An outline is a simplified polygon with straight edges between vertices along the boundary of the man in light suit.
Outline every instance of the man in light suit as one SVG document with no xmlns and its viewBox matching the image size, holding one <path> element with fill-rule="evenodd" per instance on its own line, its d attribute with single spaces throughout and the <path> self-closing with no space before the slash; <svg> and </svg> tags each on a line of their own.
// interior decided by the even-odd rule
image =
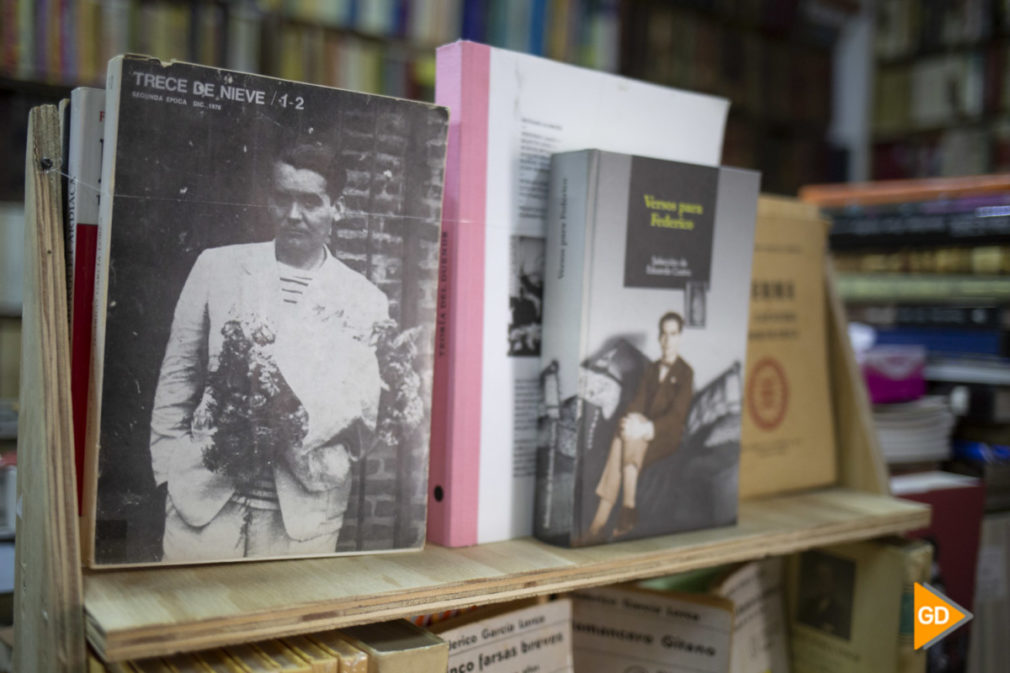
<svg viewBox="0 0 1010 673">
<path fill-rule="evenodd" d="M 645 368 L 634 396 L 620 422 L 611 445 L 605 466 L 596 489 L 599 503 L 588 530 L 587 542 L 604 542 L 604 531 L 620 495 L 622 506 L 611 537 L 620 537 L 632 531 L 637 523 L 636 499 L 638 482 L 642 470 L 657 460 L 669 455 L 679 447 L 689 412 L 693 393 L 693 370 L 679 355 L 680 340 L 684 321 L 680 314 L 670 311 L 659 319 L 660 359 Z"/>
<path fill-rule="evenodd" d="M 156 392 L 151 424 L 151 457 L 156 482 L 168 486 L 162 560 L 169 562 L 334 552 L 350 490 L 350 464 L 366 448 L 367 436 L 375 429 L 382 383 L 374 345 L 375 326 L 389 320 L 387 296 L 366 278 L 334 258 L 326 246 L 332 226 L 342 212 L 343 171 L 335 166 L 335 154 L 319 145 L 299 145 L 274 163 L 267 209 L 276 229 L 271 242 L 220 247 L 204 251 L 195 262 L 177 303 Z M 270 370 L 278 372 L 300 406 L 302 438 L 276 450 L 277 459 L 249 468 L 256 478 L 239 480 L 206 458 L 213 449 L 220 417 L 208 384 L 221 362 L 234 354 L 224 352 L 228 331 L 238 327 Z"/>
</svg>

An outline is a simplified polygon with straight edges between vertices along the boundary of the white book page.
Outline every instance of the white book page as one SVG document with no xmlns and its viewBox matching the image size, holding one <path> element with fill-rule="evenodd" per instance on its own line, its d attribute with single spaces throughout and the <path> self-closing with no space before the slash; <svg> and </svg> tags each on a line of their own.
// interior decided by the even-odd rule
<svg viewBox="0 0 1010 673">
<path fill-rule="evenodd" d="M 486 214 L 484 328 L 478 528 L 478 543 L 531 535 L 532 531 L 535 479 L 536 427 L 540 362 L 539 355 L 510 356 L 510 298 L 520 287 L 519 270 L 529 279 L 538 275 L 542 284 L 549 160 L 552 153 L 592 148 L 715 166 L 720 160 L 728 102 L 724 99 L 674 90 L 520 54 L 492 49 L 490 63 Z"/>
</svg>

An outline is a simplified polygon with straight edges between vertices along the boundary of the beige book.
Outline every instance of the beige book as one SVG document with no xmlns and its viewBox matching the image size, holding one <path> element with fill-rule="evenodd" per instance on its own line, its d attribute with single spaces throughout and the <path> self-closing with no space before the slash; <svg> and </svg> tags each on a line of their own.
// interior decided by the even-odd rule
<svg viewBox="0 0 1010 673">
<path fill-rule="evenodd" d="M 713 593 L 733 601 L 735 611 L 730 672 L 735 673 L 789 673 L 789 643 L 785 611 L 784 562 L 781 556 L 743 564 L 716 582 L 712 588 Z"/>
<path fill-rule="evenodd" d="M 273 639 L 254 643 L 253 647 L 269 659 L 272 665 L 284 673 L 313 673 L 310 664 L 280 640 Z"/>
<path fill-rule="evenodd" d="M 344 635 L 340 631 L 333 630 L 324 632 L 310 634 L 309 638 L 339 661 L 339 673 L 368 673 L 368 655 L 361 649 L 355 645 Z"/>
<path fill-rule="evenodd" d="M 313 640 L 306 636 L 294 636 L 282 639 L 284 643 L 300 657 L 310 664 L 311 673 L 340 673 L 339 660 Z"/>
<path fill-rule="evenodd" d="M 561 673 L 573 671 L 572 637 L 572 607 L 569 598 L 542 603 L 525 601 L 518 604 L 507 604 L 501 609 L 488 611 L 480 610 L 457 619 L 440 622 L 431 629 L 449 645 L 449 673 L 466 673 L 474 671 L 485 673 L 510 673 L 516 671 L 538 670 Z"/>
<path fill-rule="evenodd" d="M 742 428 L 739 485 L 741 498 L 825 485 L 836 481 L 836 464 L 827 352 L 825 284 L 825 227 L 813 206 L 790 199 L 762 196 L 758 204 L 753 265 Z"/>
<path fill-rule="evenodd" d="M 788 599 L 793 673 L 862 673 L 866 671 L 898 671 L 903 596 L 906 579 L 906 555 L 902 546 L 881 541 L 818 548 L 789 558 L 787 573 Z"/>
<path fill-rule="evenodd" d="M 445 673 L 448 665 L 448 646 L 442 639 L 428 631 L 405 620 L 397 620 L 348 628 L 342 631 L 353 644 L 368 653 L 368 673 Z"/>
<path fill-rule="evenodd" d="M 734 612 L 732 602 L 718 596 L 654 590 L 630 585 L 577 591 L 573 595 L 573 646 L 575 670 L 581 673 L 607 673 L 637 669 L 675 673 L 729 673 Z"/>
</svg>

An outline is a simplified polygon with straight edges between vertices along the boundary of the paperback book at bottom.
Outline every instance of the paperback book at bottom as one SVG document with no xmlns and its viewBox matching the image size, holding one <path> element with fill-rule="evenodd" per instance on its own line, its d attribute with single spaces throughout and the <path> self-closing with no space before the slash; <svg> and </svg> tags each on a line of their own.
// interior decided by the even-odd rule
<svg viewBox="0 0 1010 673">
<path fill-rule="evenodd" d="M 590 150 L 554 155 L 549 204 L 541 384 L 545 395 L 538 453 L 535 534 L 554 544 L 577 546 L 729 524 L 736 521 L 744 361 L 746 353 L 752 257 L 759 173 Z"/>
<path fill-rule="evenodd" d="M 98 392 L 89 413 L 84 538 L 86 562 L 97 566 L 204 562 L 417 548 L 423 546 L 440 213 L 448 114 L 443 107 L 138 56 L 124 56 L 110 62 L 96 281 L 96 325 L 93 373 Z"/>
</svg>

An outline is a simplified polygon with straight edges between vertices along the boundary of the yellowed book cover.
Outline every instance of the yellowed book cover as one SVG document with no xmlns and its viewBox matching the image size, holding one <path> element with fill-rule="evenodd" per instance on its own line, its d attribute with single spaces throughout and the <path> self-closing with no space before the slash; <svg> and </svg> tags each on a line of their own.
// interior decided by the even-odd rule
<svg viewBox="0 0 1010 673">
<path fill-rule="evenodd" d="M 282 639 L 284 643 L 300 657 L 310 664 L 311 673 L 340 673 L 339 659 L 307 636 L 294 636 Z"/>
<path fill-rule="evenodd" d="M 789 558 L 787 573 L 789 620 L 793 673 L 863 673 L 869 671 L 899 671 L 899 646 L 903 597 L 906 578 L 906 556 L 903 547 L 881 541 L 854 544 L 834 546 L 806 552 Z"/>
<path fill-rule="evenodd" d="M 368 656 L 362 649 L 351 643 L 349 638 L 345 636 L 339 631 L 327 631 L 319 633 L 310 634 L 309 638 L 339 661 L 339 673 L 368 673 Z"/>
<path fill-rule="evenodd" d="M 270 660 L 270 664 L 275 670 L 287 673 L 314 673 L 309 663 L 280 640 L 273 639 L 254 643 L 253 647 Z"/>
<path fill-rule="evenodd" d="M 276 673 L 278 669 L 272 662 L 269 657 L 265 655 L 252 644 L 241 644 L 227 647 L 225 649 L 237 666 L 237 669 L 243 673 Z"/>
<path fill-rule="evenodd" d="M 448 666 L 448 646 L 442 639 L 426 630 L 406 620 L 393 621 L 371 624 L 343 629 L 344 635 L 348 636 L 352 644 L 366 652 L 368 656 L 368 673 L 445 673 Z"/>
<path fill-rule="evenodd" d="M 826 308 L 824 275 L 826 230 L 814 207 L 791 199 L 763 196 L 759 201 L 756 224 L 746 365 L 739 485 L 741 499 L 833 483 L 837 476 L 827 357 Z"/>
</svg>

